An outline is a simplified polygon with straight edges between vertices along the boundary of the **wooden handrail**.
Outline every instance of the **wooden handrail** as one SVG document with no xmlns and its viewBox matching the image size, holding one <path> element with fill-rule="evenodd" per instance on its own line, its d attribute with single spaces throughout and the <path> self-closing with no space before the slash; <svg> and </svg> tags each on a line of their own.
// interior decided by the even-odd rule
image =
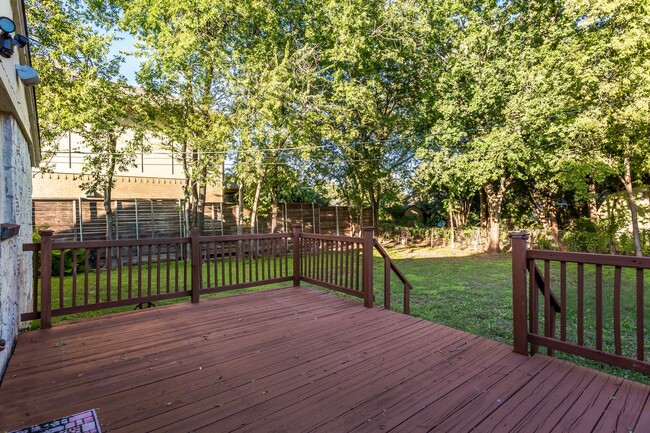
<svg viewBox="0 0 650 433">
<path fill-rule="evenodd" d="M 404 314 L 410 314 L 410 291 L 413 287 L 406 277 L 397 266 L 377 239 L 374 239 L 374 246 L 384 260 L 384 307 L 389 310 L 391 301 L 390 296 L 390 270 L 393 270 L 404 286 Z"/>
<path fill-rule="evenodd" d="M 536 284 L 539 290 L 544 295 L 546 291 L 546 286 L 544 278 L 541 272 L 535 263 L 535 278 Z M 562 311 L 562 307 L 560 303 L 552 290 L 550 291 L 551 305 L 556 313 L 560 313 Z"/>
<path fill-rule="evenodd" d="M 363 299 L 366 307 L 373 307 L 373 229 L 366 227 L 361 238 L 341 236 L 305 234 L 297 224 L 290 233 L 217 236 L 203 236 L 194 228 L 190 237 L 67 242 L 54 242 L 50 231 L 41 231 L 41 243 L 23 244 L 24 251 L 34 252 L 35 276 L 33 310 L 22 314 L 22 320 L 40 319 L 42 328 L 51 327 L 51 317 L 175 298 L 190 298 L 193 303 L 200 302 L 201 295 L 256 286 L 289 282 L 296 286 L 302 281 L 328 288 Z M 403 279 L 400 270 L 391 262 L 389 266 Z"/>
<path fill-rule="evenodd" d="M 513 321 L 514 351 L 523 355 L 537 353 L 537 346 L 545 346 L 552 357 L 556 350 L 643 373 L 650 374 L 650 363 L 645 354 L 647 343 L 645 332 L 644 269 L 650 269 L 650 258 L 534 250 L 528 250 L 526 246 L 528 233 L 514 233 L 510 235 L 512 242 L 513 309 Z M 626 313 L 636 324 L 636 354 L 632 355 L 632 349 L 623 347 L 626 340 L 622 334 L 623 322 L 621 301 L 623 296 L 622 274 L 625 269 L 633 271 L 635 283 L 631 289 L 634 293 L 636 306 Z M 558 286 L 559 300 L 550 288 L 552 263 L 559 265 Z M 575 290 L 575 311 L 568 309 L 567 297 L 570 290 Z M 612 286 L 605 281 L 604 271 L 606 267 L 613 268 Z M 585 319 L 590 304 L 595 314 L 595 321 L 593 325 Z M 604 340 L 608 327 L 613 328 L 613 344 Z M 560 314 L 560 335 L 556 336 L 556 316 Z M 593 275 L 586 279 L 586 266 L 593 268 Z M 545 261 L 542 270 L 537 266 L 536 260 Z M 575 335 L 569 333 L 571 323 L 575 324 Z M 606 303 L 608 291 L 612 296 L 610 305 Z M 543 332 L 539 328 L 542 316 L 544 324 Z M 612 314 L 609 318 L 605 311 L 611 308 Z M 570 272 L 576 277 L 575 282 L 571 282 Z M 574 263 L 575 267 L 567 268 L 568 263 Z M 537 289 L 543 294 L 543 300 L 539 297 Z"/>
</svg>

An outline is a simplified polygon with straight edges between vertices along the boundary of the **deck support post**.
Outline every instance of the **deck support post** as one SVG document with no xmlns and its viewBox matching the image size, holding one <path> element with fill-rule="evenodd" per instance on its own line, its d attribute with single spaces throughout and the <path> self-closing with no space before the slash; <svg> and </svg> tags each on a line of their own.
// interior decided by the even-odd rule
<svg viewBox="0 0 650 433">
<path fill-rule="evenodd" d="M 528 355 L 527 306 L 526 284 L 527 270 L 526 245 L 529 233 L 511 233 L 510 236 L 512 248 L 512 272 L 513 290 L 512 294 L 513 300 L 513 349 L 516 354 Z"/>
<path fill-rule="evenodd" d="M 300 284 L 301 276 L 301 266 L 300 268 L 301 260 L 301 236 L 302 228 L 301 224 L 295 224 L 292 226 L 293 232 L 293 286 L 297 288 Z"/>
<path fill-rule="evenodd" d="M 52 241 L 53 231 L 49 230 L 38 231 L 41 238 L 41 285 L 40 308 L 40 329 L 47 329 L 51 328 L 51 283 L 52 261 Z M 63 260 L 63 253 L 61 256 L 61 260 Z"/>
<path fill-rule="evenodd" d="M 201 246 L 199 240 L 199 230 L 197 227 L 193 227 L 190 232 L 191 242 L 191 303 L 198 303 L 200 299 L 200 292 L 202 268 Z"/>
<path fill-rule="evenodd" d="M 374 238 L 374 227 L 365 227 L 363 230 L 363 248 L 362 271 L 362 286 L 364 297 L 364 306 L 368 308 L 372 308 L 374 303 L 373 282 L 373 260 Z"/>
</svg>

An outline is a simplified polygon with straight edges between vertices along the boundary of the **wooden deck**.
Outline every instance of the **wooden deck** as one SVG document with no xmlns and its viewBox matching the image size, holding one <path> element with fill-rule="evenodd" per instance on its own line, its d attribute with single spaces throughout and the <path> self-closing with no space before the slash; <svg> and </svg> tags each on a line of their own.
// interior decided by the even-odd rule
<svg viewBox="0 0 650 433">
<path fill-rule="evenodd" d="M 650 387 L 540 355 L 530 358 L 512 353 L 512 347 L 413 317 L 376 308 L 366 309 L 357 302 L 307 288 L 285 288 L 96 318 L 21 335 L 0 391 L 0 431 L 35 424 L 92 408 L 96 409 L 104 432 L 222 432 L 237 431 L 346 432 L 350 431 L 441 432 L 619 432 L 650 432 Z"/>
</svg>

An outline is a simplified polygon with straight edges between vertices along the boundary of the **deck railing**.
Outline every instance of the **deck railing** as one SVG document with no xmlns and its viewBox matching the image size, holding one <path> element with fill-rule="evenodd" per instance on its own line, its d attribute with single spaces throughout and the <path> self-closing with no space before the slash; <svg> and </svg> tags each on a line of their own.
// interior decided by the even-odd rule
<svg viewBox="0 0 650 433">
<path fill-rule="evenodd" d="M 403 308 L 404 314 L 410 315 L 410 292 L 413 287 L 406 277 L 397 266 L 377 239 L 374 239 L 374 248 L 378 251 L 384 262 L 384 308 L 389 310 L 391 307 L 391 271 L 394 272 L 403 285 Z"/>
<path fill-rule="evenodd" d="M 644 271 L 650 268 L 650 258 L 537 250 L 527 250 L 526 245 L 527 233 L 512 234 L 513 313 L 514 351 L 521 354 L 536 353 L 539 345 L 546 347 L 548 354 L 552 356 L 555 350 L 632 370 L 650 374 L 650 363 L 643 348 L 648 344 L 645 316 L 650 313 L 650 309 L 645 300 Z"/>
<path fill-rule="evenodd" d="M 195 303 L 200 301 L 200 295 L 291 281 L 295 287 L 305 282 L 331 289 L 364 299 L 364 303 L 368 308 L 373 306 L 373 228 L 365 228 L 362 238 L 303 233 L 297 224 L 291 233 L 225 236 L 201 236 L 197 230 L 193 230 L 190 237 L 100 241 L 64 242 L 52 242 L 52 231 L 40 231 L 41 243 L 24 244 L 24 251 L 34 251 L 34 279 L 32 311 L 21 315 L 22 320 L 41 319 L 41 328 L 50 328 L 52 317 L 130 305 L 139 306 L 161 300 L 188 297 Z"/>
</svg>

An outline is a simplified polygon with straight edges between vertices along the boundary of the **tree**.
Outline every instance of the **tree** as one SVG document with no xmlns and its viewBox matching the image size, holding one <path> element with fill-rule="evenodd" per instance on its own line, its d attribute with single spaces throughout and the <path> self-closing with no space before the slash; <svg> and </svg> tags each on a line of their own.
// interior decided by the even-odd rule
<svg viewBox="0 0 650 433">
<path fill-rule="evenodd" d="M 119 74 L 119 66 L 122 59 L 118 57 L 109 57 L 109 49 L 113 39 L 112 34 L 104 34 L 92 25 L 91 9 L 83 2 L 59 0 L 41 0 L 29 4 L 26 9 L 30 32 L 36 41 L 32 51 L 32 60 L 43 80 L 37 89 L 37 99 L 42 140 L 48 152 L 55 152 L 58 141 L 64 133 L 74 132 L 79 134 L 90 151 L 84 162 L 82 173 L 89 176 L 89 180 L 80 185 L 87 193 L 102 193 L 106 218 L 106 237 L 113 240 L 115 234 L 111 197 L 117 172 L 132 164 L 136 142 L 131 143 L 125 148 L 118 148 L 118 139 L 128 129 L 137 130 L 140 109 L 137 96 L 128 90 Z"/>
<path fill-rule="evenodd" d="M 578 1 L 567 7 L 566 13 L 572 18 L 576 28 L 576 36 L 568 47 L 573 54 L 571 61 L 562 71 L 565 77 L 575 83 L 575 99 L 588 102 L 588 106 L 576 116 L 569 130 L 570 135 L 585 158 L 596 160 L 599 166 L 608 168 L 609 174 L 617 177 L 626 191 L 630 211 L 636 256 L 642 255 L 638 221 L 638 213 L 632 186 L 649 169 L 647 156 L 650 151 L 649 131 L 650 121 L 650 32 L 650 23 L 647 19 L 647 2 L 624 0 L 614 3 L 600 0 L 592 2 Z"/>
<path fill-rule="evenodd" d="M 219 8 L 208 0 L 198 1 L 137 0 L 132 2 L 114 2 L 122 8 L 123 14 L 120 25 L 132 33 L 138 42 L 139 53 L 145 60 L 137 76 L 138 83 L 142 85 L 150 102 L 155 119 L 153 126 L 167 146 L 182 162 L 186 180 L 184 190 L 187 219 L 191 226 L 203 230 L 206 187 L 208 183 L 221 182 L 221 168 L 227 148 L 232 136 L 232 99 L 227 86 L 232 51 L 229 47 L 232 31 L 237 28 L 235 4 L 221 1 Z"/>
<path fill-rule="evenodd" d="M 377 0 L 348 2 L 326 1 L 317 12 L 316 20 L 320 21 L 318 38 L 323 46 L 322 67 L 323 90 L 326 98 L 322 111 L 323 135 L 323 147 L 314 157 L 322 162 L 315 165 L 324 176 L 335 179 L 342 194 L 351 205 L 362 206 L 368 203 L 373 210 L 374 221 L 378 221 L 380 208 L 389 192 L 398 188 L 400 179 L 407 178 L 412 167 L 411 162 L 423 128 L 419 115 L 423 86 L 432 72 L 430 58 L 423 42 L 434 34 L 427 19 L 427 13 L 414 1 L 387 2 Z"/>
</svg>

